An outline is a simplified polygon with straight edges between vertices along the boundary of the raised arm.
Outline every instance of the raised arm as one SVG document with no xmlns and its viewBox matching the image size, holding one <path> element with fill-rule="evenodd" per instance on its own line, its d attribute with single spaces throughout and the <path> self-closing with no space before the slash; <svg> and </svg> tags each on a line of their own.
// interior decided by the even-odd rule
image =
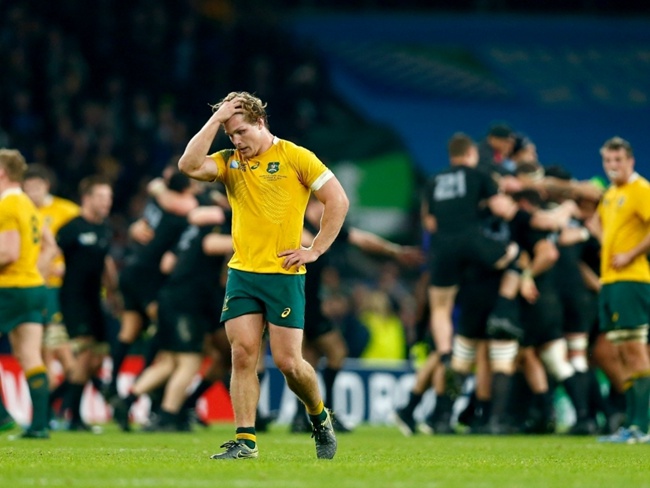
<svg viewBox="0 0 650 488">
<path fill-rule="evenodd" d="M 188 176 L 195 179 L 203 181 L 214 181 L 218 175 L 218 168 L 216 162 L 208 156 L 212 143 L 220 127 L 233 115 L 241 112 L 241 102 L 239 98 L 234 98 L 233 100 L 222 102 L 217 109 L 197 134 L 192 137 L 178 163 L 179 170 Z"/>
</svg>

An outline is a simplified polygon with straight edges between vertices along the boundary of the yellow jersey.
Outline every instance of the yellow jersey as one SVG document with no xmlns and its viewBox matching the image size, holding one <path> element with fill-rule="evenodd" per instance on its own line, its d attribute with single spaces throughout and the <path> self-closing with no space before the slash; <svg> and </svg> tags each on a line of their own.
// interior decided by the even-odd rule
<svg viewBox="0 0 650 488">
<path fill-rule="evenodd" d="M 643 282 L 650 283 L 650 265 L 646 254 L 640 255 L 629 265 L 622 269 L 616 271 L 611 265 L 612 256 L 629 251 L 641 242 L 650 232 L 650 183 L 644 178 L 634 173 L 626 184 L 619 186 L 612 185 L 607 189 L 599 206 L 598 211 L 602 225 L 601 282 L 605 284 L 623 281 Z"/>
<path fill-rule="evenodd" d="M 75 203 L 69 200 L 55 196 L 48 196 L 44 205 L 38 208 L 43 220 L 44 224 L 48 226 L 54 236 L 58 233 L 59 229 L 75 217 L 79 215 L 80 211 L 80 207 Z M 62 277 L 51 275 L 47 279 L 47 286 L 53 288 L 59 288 L 62 284 Z M 52 261 L 52 269 L 63 268 L 64 264 L 63 256 L 59 255 Z"/>
<path fill-rule="evenodd" d="M 20 237 L 20 251 L 19 258 L 14 262 L 0 268 L 0 287 L 4 288 L 15 287 L 25 288 L 43 285 L 44 281 L 38 270 L 37 265 L 41 248 L 42 222 L 39 212 L 29 197 L 17 188 L 6 190 L 0 197 L 0 232 L 13 231 L 17 230 Z"/>
<path fill-rule="evenodd" d="M 334 175 L 311 151 L 276 136 L 270 149 L 253 159 L 246 160 L 235 149 L 223 150 L 211 155 L 218 167 L 218 179 L 224 183 L 232 211 L 232 232 L 234 253 L 228 266 L 238 270 L 261 273 L 305 274 L 305 266 L 284 270 L 281 265 L 284 258 L 278 257 L 278 252 L 300 248 L 305 210 L 311 191 L 319 188 Z"/>
</svg>

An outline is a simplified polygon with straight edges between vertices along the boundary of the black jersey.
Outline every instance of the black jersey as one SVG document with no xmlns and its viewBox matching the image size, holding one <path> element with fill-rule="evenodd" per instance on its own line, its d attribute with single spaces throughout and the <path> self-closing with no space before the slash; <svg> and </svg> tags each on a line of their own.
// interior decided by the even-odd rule
<svg viewBox="0 0 650 488">
<path fill-rule="evenodd" d="M 585 287 L 584 281 L 581 274 L 579 266 L 585 243 L 581 242 L 571 245 L 558 245 L 559 254 L 559 258 L 555 265 L 558 271 L 556 274 L 556 286 L 561 294 L 565 294 L 570 295 Z M 569 223 L 569 227 L 581 227 L 581 223 L 573 218 Z"/>
<path fill-rule="evenodd" d="M 87 297 L 91 299 L 97 299 L 100 295 L 102 276 L 105 264 L 105 260 L 110 248 L 112 236 L 112 231 L 107 223 L 97 224 L 89 222 L 79 215 L 62 227 L 57 234 L 57 242 L 63 253 L 66 269 L 61 290 L 61 299 L 63 300 L 70 296 L 74 299 L 78 300 L 83 297 Z"/>
<path fill-rule="evenodd" d="M 307 264 L 307 271 L 305 280 L 305 291 L 307 300 L 317 299 L 320 287 L 322 271 L 329 265 L 329 252 L 334 251 L 336 247 L 347 244 L 349 237 L 349 231 L 347 225 L 344 223 L 334 241 L 330 250 L 319 257 L 316 261 Z M 315 236 L 319 230 L 309 222 L 305 220 L 304 227 Z"/>
<path fill-rule="evenodd" d="M 175 253 L 178 257 L 176 264 L 166 283 L 165 287 L 175 287 L 184 286 L 198 290 L 203 286 L 210 287 L 218 286 L 221 272 L 226 256 L 222 255 L 207 255 L 203 250 L 202 244 L 204 237 L 211 233 L 216 233 L 230 235 L 230 220 L 223 224 L 199 226 L 191 225 L 184 231 L 175 249 Z"/>
<path fill-rule="evenodd" d="M 497 193 L 499 187 L 489 174 L 480 169 L 464 166 L 452 166 L 433 176 L 426 185 L 424 198 L 428 205 L 430 214 L 435 216 L 437 223 L 437 232 L 464 232 L 468 230 L 474 230 L 479 229 L 483 215 L 480 206 L 482 201 L 491 197 Z"/>
<path fill-rule="evenodd" d="M 527 252 L 533 258 L 535 245 L 541 240 L 548 239 L 556 243 L 557 241 L 557 233 L 534 229 L 531 225 L 531 214 L 520 209 L 510 223 L 510 228 L 513 241 L 517 243 L 521 249 Z M 541 290 L 542 286 L 554 289 L 554 279 L 555 267 L 554 267 L 535 277 L 536 286 Z"/>
<path fill-rule="evenodd" d="M 177 243 L 181 235 L 188 225 L 186 217 L 177 215 L 164 210 L 164 209 L 153 200 L 147 203 L 143 214 L 143 218 L 154 232 L 154 236 L 150 242 L 145 245 L 137 246 L 126 260 L 126 265 L 150 269 L 158 269 L 160 265 L 160 261 L 165 252 L 173 248 Z"/>
</svg>

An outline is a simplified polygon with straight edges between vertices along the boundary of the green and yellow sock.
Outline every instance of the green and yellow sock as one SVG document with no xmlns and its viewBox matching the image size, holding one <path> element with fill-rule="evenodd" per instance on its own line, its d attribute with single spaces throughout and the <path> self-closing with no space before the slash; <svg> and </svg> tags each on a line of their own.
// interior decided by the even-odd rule
<svg viewBox="0 0 650 488">
<path fill-rule="evenodd" d="M 254 427 L 238 427 L 236 430 L 236 435 L 235 437 L 237 441 L 243 440 L 247 447 L 254 449 L 256 446 L 256 431 Z"/>
<path fill-rule="evenodd" d="M 325 411 L 324 404 L 322 400 L 320 400 L 317 406 L 313 408 L 306 407 L 308 415 L 313 425 L 314 424 L 319 423 L 324 421 L 327 417 L 327 412 Z"/>
<path fill-rule="evenodd" d="M 49 398 L 49 387 L 46 367 L 42 365 L 25 372 L 25 374 L 29 389 L 33 407 L 31 430 L 43 430 L 47 428 L 48 422 Z"/>
</svg>

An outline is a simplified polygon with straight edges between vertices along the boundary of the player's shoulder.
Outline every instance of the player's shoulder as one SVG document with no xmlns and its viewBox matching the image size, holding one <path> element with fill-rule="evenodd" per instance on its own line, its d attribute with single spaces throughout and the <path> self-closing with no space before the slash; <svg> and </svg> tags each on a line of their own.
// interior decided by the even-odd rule
<svg viewBox="0 0 650 488">
<path fill-rule="evenodd" d="M 639 176 L 635 179 L 634 184 L 643 191 L 650 191 L 650 182 L 649 180 L 642 176 L 638 175 Z"/>
<path fill-rule="evenodd" d="M 313 156 L 314 152 L 298 144 L 288 140 L 275 137 L 274 144 L 278 151 L 282 152 L 288 156 L 296 156 L 308 154 Z"/>
<path fill-rule="evenodd" d="M 57 196 L 53 196 L 52 205 L 55 208 L 63 212 L 78 213 L 80 208 L 76 203 L 68 199 L 61 197 Z"/>
</svg>

